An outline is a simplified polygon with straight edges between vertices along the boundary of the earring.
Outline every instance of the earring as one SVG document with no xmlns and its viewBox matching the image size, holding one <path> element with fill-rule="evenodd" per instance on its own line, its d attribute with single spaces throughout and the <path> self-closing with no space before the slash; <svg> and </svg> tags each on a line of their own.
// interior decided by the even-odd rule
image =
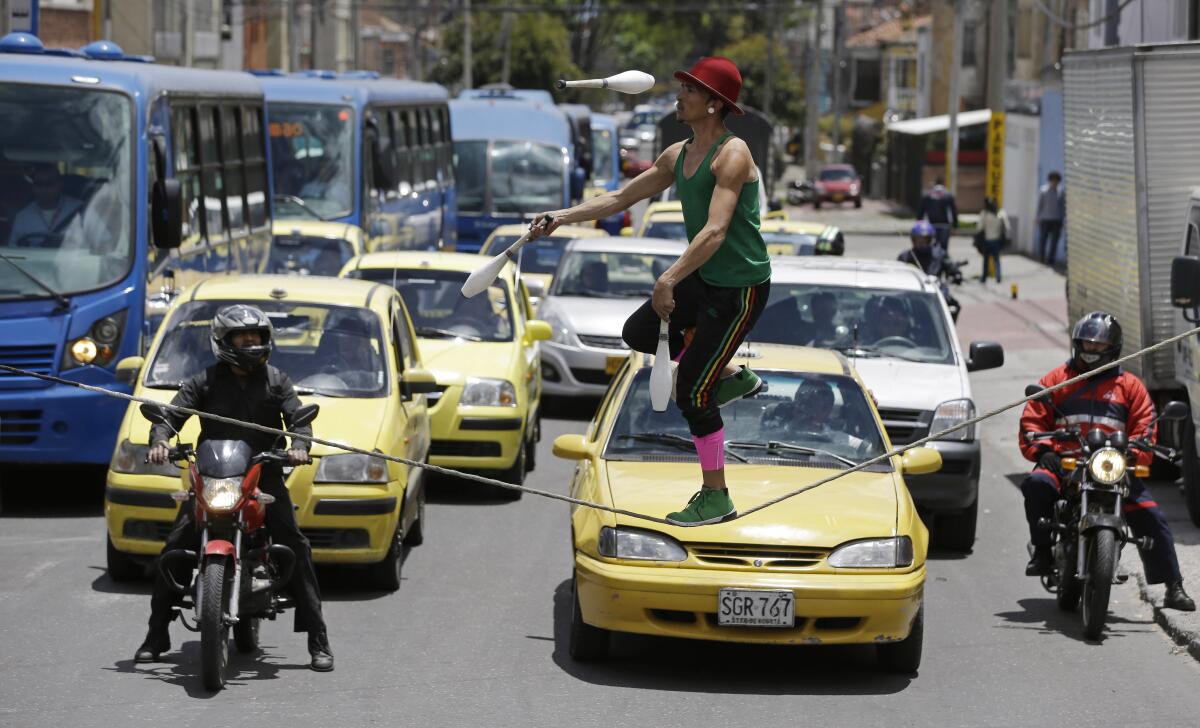
<svg viewBox="0 0 1200 728">
<path fill-rule="evenodd" d="M 715 112 L 715 107 L 708 107 L 708 111 L 707 109 L 708 114 L 714 114 Z"/>
</svg>

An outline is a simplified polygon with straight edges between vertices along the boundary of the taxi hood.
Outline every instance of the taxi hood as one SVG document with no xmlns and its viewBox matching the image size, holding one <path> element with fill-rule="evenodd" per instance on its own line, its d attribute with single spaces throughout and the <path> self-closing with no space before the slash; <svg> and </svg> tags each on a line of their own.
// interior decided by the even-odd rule
<svg viewBox="0 0 1200 728">
<path fill-rule="evenodd" d="M 388 409 L 389 397 L 369 398 L 339 398 L 314 395 L 301 395 L 303 404 L 319 404 L 320 413 L 312 425 L 314 436 L 328 441 L 340 443 L 366 450 L 375 449 Z M 312 456 L 343 454 L 344 450 L 313 442 L 311 450 Z"/>
<path fill-rule="evenodd" d="M 896 474 L 891 472 L 856 472 L 767 508 L 748 517 L 721 524 L 688 528 L 663 525 L 617 515 L 617 524 L 662 531 L 683 542 L 718 542 L 772 545 L 800 545 L 831 548 L 852 539 L 892 536 L 896 531 L 897 505 Z M 683 508 L 700 484 L 697 463 L 655 463 L 605 460 L 610 497 L 615 507 L 660 517 Z M 741 511 L 840 471 L 824 468 L 726 463 L 726 479 L 734 502 Z"/>
<path fill-rule="evenodd" d="M 463 384 L 468 376 L 506 379 L 510 376 L 512 355 L 520 349 L 519 342 L 477 342 L 460 339 L 435 339 L 421 338 L 418 344 L 423 366 L 434 374 L 439 385 Z"/>
</svg>

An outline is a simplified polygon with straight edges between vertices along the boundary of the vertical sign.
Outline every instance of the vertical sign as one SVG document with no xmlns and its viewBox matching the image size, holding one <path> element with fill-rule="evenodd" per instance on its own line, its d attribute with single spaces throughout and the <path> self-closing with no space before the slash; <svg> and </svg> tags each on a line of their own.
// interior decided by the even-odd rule
<svg viewBox="0 0 1200 728">
<path fill-rule="evenodd" d="M 38 34 L 38 9 L 39 0 L 9 0 L 7 4 L 8 8 L 7 19 L 7 32 L 26 32 L 34 35 Z"/>
<path fill-rule="evenodd" d="M 985 186 L 985 195 L 994 198 L 998 206 L 1003 206 L 1003 186 L 1005 139 L 1005 113 L 993 111 L 988 124 L 987 143 L 987 160 Z"/>
</svg>

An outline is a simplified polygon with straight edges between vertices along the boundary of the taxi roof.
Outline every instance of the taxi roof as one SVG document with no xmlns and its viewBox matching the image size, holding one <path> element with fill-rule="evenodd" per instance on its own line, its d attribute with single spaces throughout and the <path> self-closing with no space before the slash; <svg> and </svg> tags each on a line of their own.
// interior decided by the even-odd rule
<svg viewBox="0 0 1200 728">
<path fill-rule="evenodd" d="M 789 256 L 772 259 L 772 281 L 778 283 L 816 283 L 841 286 L 937 292 L 936 281 L 914 266 L 896 261 L 858 259 L 833 256 Z"/>
<path fill-rule="evenodd" d="M 675 212 L 682 213 L 682 202 L 679 200 L 667 200 L 663 201 L 653 202 L 648 205 L 644 214 L 647 215 L 665 212 Z"/>
<path fill-rule="evenodd" d="M 184 298 L 190 301 L 201 300 L 236 300 L 240 301 L 277 300 L 332 305 L 358 306 L 385 312 L 390 296 L 378 294 L 380 289 L 390 288 L 380 283 L 353 279 L 341 279 L 322 276 L 272 275 L 245 275 L 208 278 L 198 282 Z"/>
<path fill-rule="evenodd" d="M 762 344 L 751 341 L 743 344 L 731 361 L 736 362 L 743 360 L 751 361 L 755 370 L 781 370 L 851 376 L 857 378 L 851 363 L 844 355 L 835 350 L 798 346 L 771 344 Z M 638 352 L 631 352 L 634 366 L 650 366 L 653 361 L 652 356 Z"/>
<path fill-rule="evenodd" d="M 582 238 L 587 237 L 606 237 L 610 234 L 603 229 L 578 225 L 562 225 L 551 234 L 553 236 Z M 530 227 L 526 224 L 511 224 L 498 226 L 491 235 L 523 235 Z"/>
<path fill-rule="evenodd" d="M 349 261 L 343 271 L 362 269 L 425 268 L 436 270 L 471 273 L 489 260 L 489 256 L 471 253 L 431 251 L 388 251 L 364 254 Z M 513 268 L 507 264 L 500 274 Z"/>
<path fill-rule="evenodd" d="M 338 239 L 361 239 L 363 235 L 361 228 L 347 223 L 328 221 L 304 219 L 277 219 L 273 220 L 272 231 L 274 235 L 296 234 L 307 237 L 318 237 Z"/>
<path fill-rule="evenodd" d="M 684 216 L 682 211 L 668 210 L 663 210 L 648 210 L 643 217 L 644 221 L 677 222 L 684 222 Z"/>
<path fill-rule="evenodd" d="M 821 235 L 830 231 L 835 227 L 824 223 L 796 220 L 769 219 L 761 221 L 760 232 L 777 232 L 810 234 Z"/>
</svg>

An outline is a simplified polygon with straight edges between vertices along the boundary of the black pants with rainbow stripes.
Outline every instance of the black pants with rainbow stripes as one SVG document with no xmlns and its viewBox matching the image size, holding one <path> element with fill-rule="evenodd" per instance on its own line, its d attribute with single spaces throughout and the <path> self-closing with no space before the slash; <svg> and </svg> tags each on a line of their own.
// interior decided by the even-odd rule
<svg viewBox="0 0 1200 728">
<path fill-rule="evenodd" d="M 698 273 L 693 273 L 678 284 L 674 292 L 676 306 L 671 316 L 669 330 L 671 356 L 679 362 L 675 387 L 676 401 L 694 436 L 702 437 L 720 430 L 724 425 L 714 396 L 718 378 L 762 313 L 769 298 L 770 280 L 752 287 L 738 288 L 713 286 L 703 281 Z M 660 320 L 648 300 L 628 318 L 623 329 L 623 339 L 633 350 L 653 354 L 657 347 Z M 685 343 L 686 329 L 693 329 L 690 339 Z"/>
</svg>

